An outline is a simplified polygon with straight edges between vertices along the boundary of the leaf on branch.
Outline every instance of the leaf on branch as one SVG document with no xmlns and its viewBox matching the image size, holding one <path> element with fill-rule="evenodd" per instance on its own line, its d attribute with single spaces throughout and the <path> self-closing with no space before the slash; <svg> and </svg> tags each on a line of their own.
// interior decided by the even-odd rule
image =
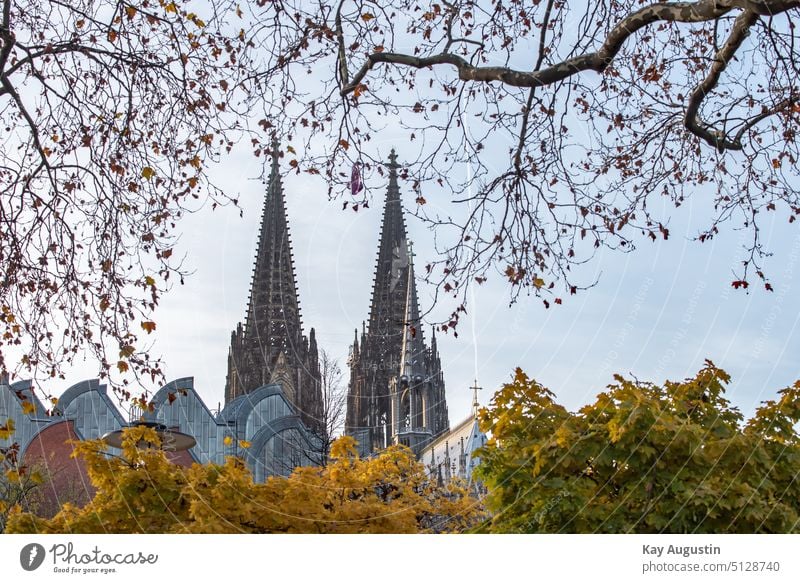
<svg viewBox="0 0 800 583">
<path fill-rule="evenodd" d="M 368 22 L 373 19 L 375 18 L 373 14 L 366 12 L 368 13 L 365 13 L 361 14 L 361 19 L 366 22 Z"/>
<path fill-rule="evenodd" d="M 145 179 L 150 180 L 155 175 L 155 171 L 151 167 L 147 166 L 142 169 L 141 174 Z"/>
<path fill-rule="evenodd" d="M 145 321 L 141 322 L 141 327 L 149 334 L 153 332 L 156 328 L 156 323 L 152 321 Z"/>
<path fill-rule="evenodd" d="M 36 408 L 34 404 L 30 401 L 26 401 L 21 404 L 22 409 L 23 414 L 32 414 L 36 412 Z"/>
</svg>

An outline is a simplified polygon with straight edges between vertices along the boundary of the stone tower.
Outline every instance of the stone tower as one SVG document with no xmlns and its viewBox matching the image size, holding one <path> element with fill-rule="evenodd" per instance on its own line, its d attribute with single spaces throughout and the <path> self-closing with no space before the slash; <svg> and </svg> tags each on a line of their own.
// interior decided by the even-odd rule
<svg viewBox="0 0 800 583">
<path fill-rule="evenodd" d="M 426 346 L 420 319 L 413 265 L 413 255 L 408 241 L 398 183 L 396 155 L 393 150 L 386 165 L 389 171 L 389 181 L 384 210 L 368 325 L 362 325 L 361 337 L 356 333 L 350 356 L 350 375 L 345 432 L 358 440 L 362 453 L 368 453 L 395 443 L 403 443 L 417 450 L 449 428 L 444 382 L 434 332 L 430 348 Z"/>
<path fill-rule="evenodd" d="M 312 327 L 308 337 L 303 335 L 300 310 L 284 196 L 279 171 L 279 147 L 276 141 L 273 145 L 273 161 L 266 194 L 251 284 L 245 324 L 238 323 L 231 336 L 225 394 L 225 403 L 269 383 L 280 383 L 287 398 L 296 408 L 305 424 L 318 431 L 321 409 L 320 370 L 315 332 Z"/>
</svg>

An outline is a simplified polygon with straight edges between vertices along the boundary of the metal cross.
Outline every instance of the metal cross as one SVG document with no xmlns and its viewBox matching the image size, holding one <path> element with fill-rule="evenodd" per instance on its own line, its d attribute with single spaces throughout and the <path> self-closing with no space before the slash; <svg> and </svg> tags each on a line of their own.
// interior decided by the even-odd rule
<svg viewBox="0 0 800 583">
<path fill-rule="evenodd" d="M 474 380 L 474 385 L 468 389 L 473 391 L 473 401 L 472 405 L 473 409 L 473 414 L 477 416 L 478 411 L 479 407 L 478 396 L 478 391 L 483 389 L 477 385 L 477 379 Z"/>
</svg>

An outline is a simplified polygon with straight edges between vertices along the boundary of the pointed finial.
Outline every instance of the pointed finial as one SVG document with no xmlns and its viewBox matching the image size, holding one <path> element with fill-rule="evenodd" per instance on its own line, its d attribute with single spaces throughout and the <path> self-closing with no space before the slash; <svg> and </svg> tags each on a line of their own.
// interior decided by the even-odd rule
<svg viewBox="0 0 800 583">
<path fill-rule="evenodd" d="M 397 155 L 394 148 L 393 147 L 389 155 L 389 161 L 386 165 L 387 167 L 391 169 L 395 169 L 399 167 L 399 165 L 397 162 Z"/>
</svg>

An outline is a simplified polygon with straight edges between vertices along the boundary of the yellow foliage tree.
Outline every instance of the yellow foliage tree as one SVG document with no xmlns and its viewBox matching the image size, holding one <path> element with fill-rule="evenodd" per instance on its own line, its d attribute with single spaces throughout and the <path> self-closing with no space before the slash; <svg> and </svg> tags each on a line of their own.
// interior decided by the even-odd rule
<svg viewBox="0 0 800 583">
<path fill-rule="evenodd" d="M 385 533 L 461 532 L 483 519 L 483 509 L 463 484 L 438 485 L 427 477 L 425 469 L 408 448 L 395 446 L 372 458 L 360 459 L 353 438 L 343 437 L 333 443 L 330 462 L 326 467 L 299 467 L 288 477 L 271 477 L 264 483 L 255 483 L 242 460 L 230 456 L 224 465 L 196 464 L 188 469 L 170 463 L 160 448 L 159 438 L 152 428 L 138 427 L 125 430 L 121 457 L 108 456 L 103 441 L 89 441 L 77 443 L 76 453 L 86 461 L 88 473 L 97 493 L 92 501 L 82 509 L 68 504 L 53 518 L 48 520 L 18 510 L 10 515 L 6 531 L 18 533 Z"/>
</svg>

